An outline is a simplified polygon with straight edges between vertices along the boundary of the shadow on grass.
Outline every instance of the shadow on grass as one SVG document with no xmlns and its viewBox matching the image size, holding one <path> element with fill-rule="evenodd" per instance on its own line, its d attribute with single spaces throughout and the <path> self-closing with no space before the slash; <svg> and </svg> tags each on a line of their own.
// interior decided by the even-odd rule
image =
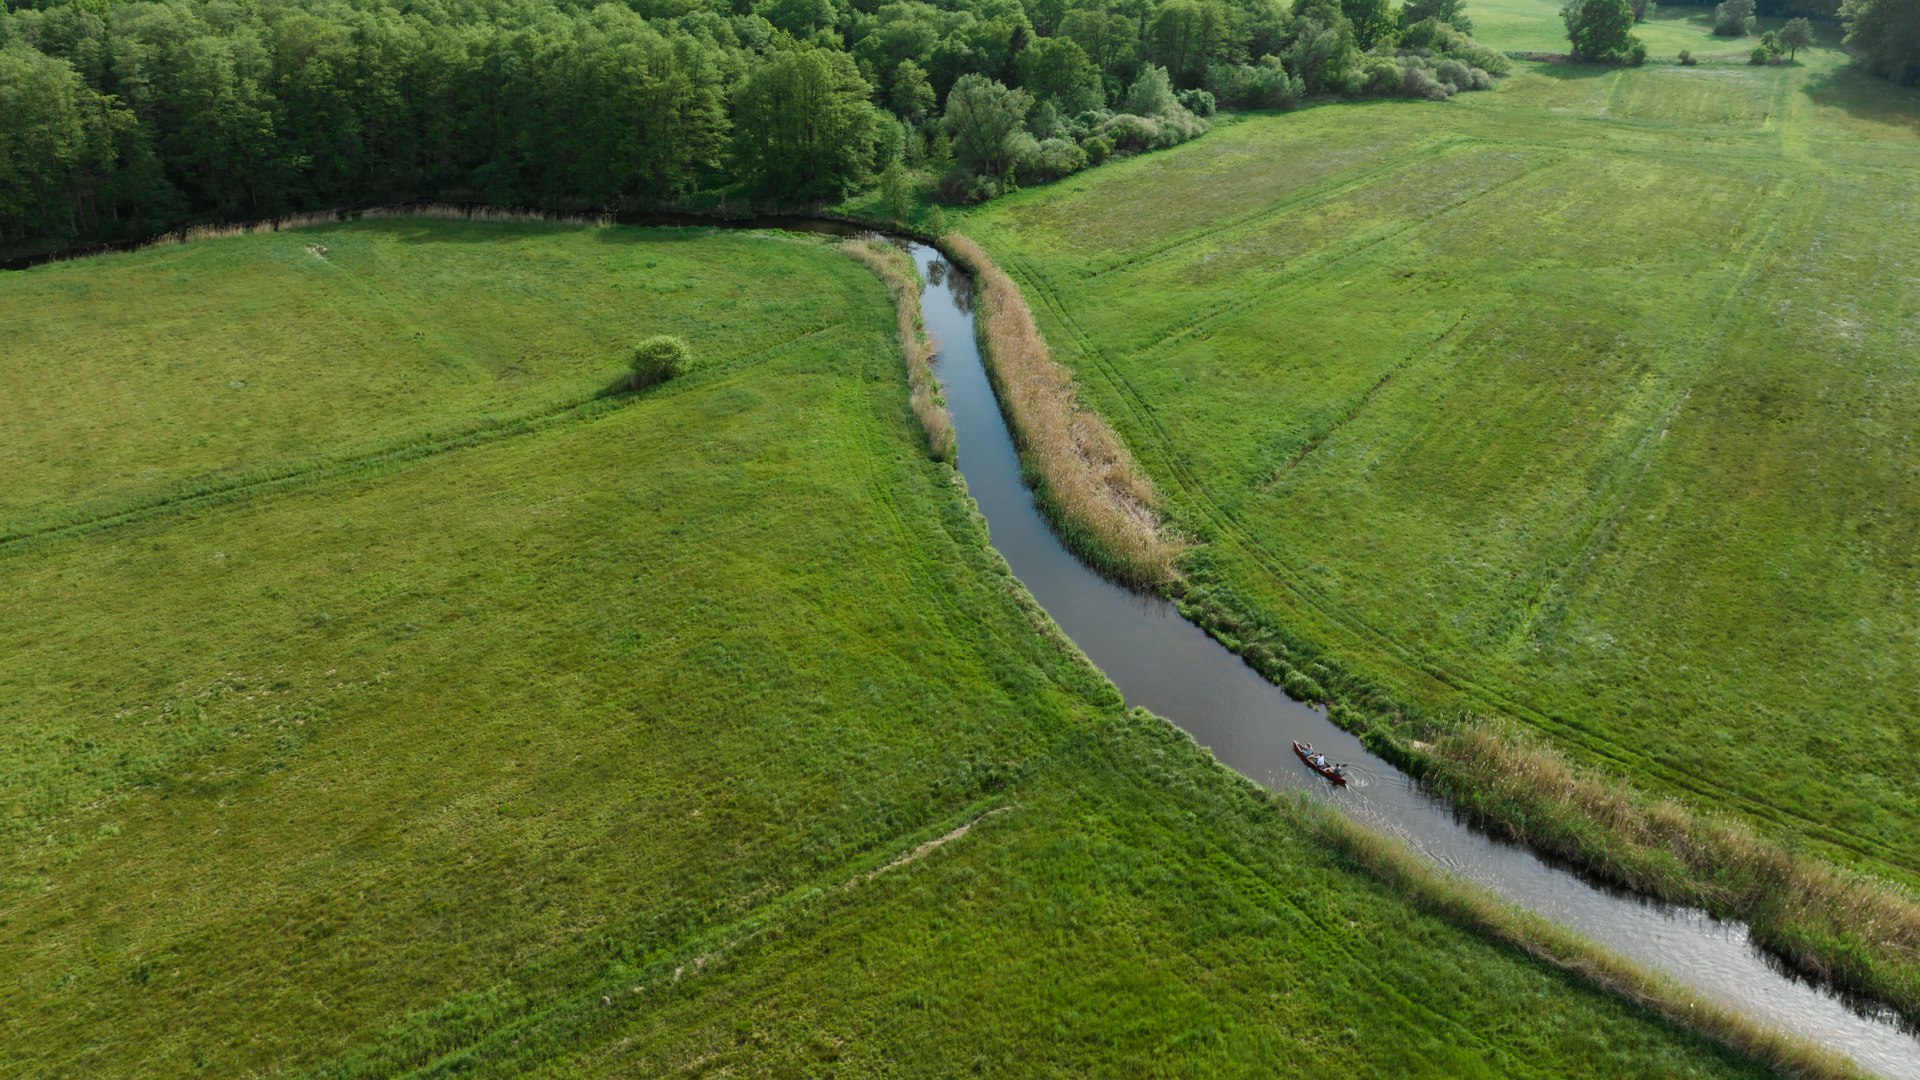
<svg viewBox="0 0 1920 1080">
<path fill-rule="evenodd" d="M 1532 69 L 1538 74 L 1561 81 L 1574 81 L 1600 78 L 1613 75 L 1628 69 L 1626 64 L 1566 60 L 1550 62 L 1540 62 Z"/>
<path fill-rule="evenodd" d="M 1898 86 L 1887 80 L 1872 76 L 1858 66 L 1850 65 L 1829 72 L 1812 75 L 1807 80 L 1805 92 L 1816 104 L 1841 110 L 1858 119 L 1906 129 L 1920 138 L 1920 89 Z"/>
<path fill-rule="evenodd" d="M 1642 25 L 1650 25 L 1658 23 L 1675 23 L 1697 28 L 1710 34 L 1715 20 L 1712 6 L 1703 6 L 1661 5 L 1649 14 Z"/>
</svg>

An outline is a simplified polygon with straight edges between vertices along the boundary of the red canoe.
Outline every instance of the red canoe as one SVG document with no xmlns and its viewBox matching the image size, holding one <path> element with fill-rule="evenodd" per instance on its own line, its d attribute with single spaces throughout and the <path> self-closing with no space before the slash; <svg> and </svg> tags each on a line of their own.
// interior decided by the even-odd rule
<svg viewBox="0 0 1920 1080">
<path fill-rule="evenodd" d="M 1294 740 L 1292 744 L 1295 753 L 1309 768 L 1336 785 L 1345 786 L 1347 782 L 1343 771 L 1344 767 L 1327 761 L 1325 755 L 1312 750 L 1310 745 Z"/>
</svg>

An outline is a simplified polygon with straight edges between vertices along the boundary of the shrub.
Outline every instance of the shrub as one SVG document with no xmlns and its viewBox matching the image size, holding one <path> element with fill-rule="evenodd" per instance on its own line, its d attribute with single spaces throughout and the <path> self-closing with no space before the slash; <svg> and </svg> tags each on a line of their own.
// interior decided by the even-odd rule
<svg viewBox="0 0 1920 1080">
<path fill-rule="evenodd" d="M 1695 66 L 1698 61 L 1692 56 L 1691 51 L 1682 49 L 1678 56 L 1678 62 L 1683 66 Z"/>
<path fill-rule="evenodd" d="M 1369 95 L 1380 96 L 1392 96 L 1400 93 L 1404 80 L 1402 69 L 1395 61 L 1384 58 L 1374 58 L 1368 62 L 1364 75 L 1363 92 Z"/>
<path fill-rule="evenodd" d="M 1276 56 L 1266 56 L 1257 64 L 1225 65 L 1211 65 L 1206 73 L 1207 87 L 1219 104 L 1229 107 L 1261 108 L 1266 109 L 1291 107 L 1305 93 L 1302 81 L 1288 72 L 1282 60 Z"/>
<path fill-rule="evenodd" d="M 1471 39 L 1448 23 L 1437 19 L 1427 19 L 1413 24 L 1401 33 L 1399 44 L 1402 49 L 1424 49 L 1443 52 L 1473 44 Z"/>
<path fill-rule="evenodd" d="M 1180 90 L 1176 96 L 1180 106 L 1196 116 L 1204 118 L 1213 116 L 1217 108 L 1217 100 L 1212 93 L 1204 89 Z"/>
<path fill-rule="evenodd" d="M 1624 57 L 1627 63 L 1634 66 L 1640 66 L 1645 63 L 1648 53 L 1646 46 L 1636 37 L 1631 43 Z"/>
<path fill-rule="evenodd" d="M 1091 136 L 1081 143 L 1081 148 L 1086 154 L 1088 161 L 1091 165 L 1097 165 L 1102 163 L 1114 153 L 1114 144 L 1110 139 L 1104 136 Z"/>
<path fill-rule="evenodd" d="M 1052 138 L 1038 143 L 1020 159 L 1016 167 L 1016 174 L 1022 183 L 1039 183 L 1055 180 L 1081 170 L 1087 166 L 1090 154 L 1071 140 Z"/>
<path fill-rule="evenodd" d="M 1467 65 L 1450 57 L 1439 61 L 1434 70 L 1434 77 L 1451 92 L 1455 93 L 1475 88 L 1472 69 Z"/>
<path fill-rule="evenodd" d="M 1402 95 L 1411 98 L 1430 100 L 1445 100 L 1449 95 L 1449 90 L 1424 68 L 1410 66 L 1404 70 L 1401 91 Z"/>
<path fill-rule="evenodd" d="M 1505 53 L 1470 42 L 1466 48 L 1449 50 L 1449 54 L 1472 66 L 1482 70 L 1492 77 L 1500 77 L 1511 73 L 1513 63 Z"/>
<path fill-rule="evenodd" d="M 1001 194 L 1002 186 L 999 177 L 953 172 L 942 178 L 939 189 L 939 195 L 942 200 L 951 203 L 966 205 L 987 201 Z"/>
<path fill-rule="evenodd" d="M 1111 118 L 1098 129 L 1098 134 L 1110 141 L 1116 153 L 1131 153 L 1149 149 L 1155 145 L 1160 136 L 1159 124 L 1145 117 L 1129 114 L 1120 114 Z"/>
<path fill-rule="evenodd" d="M 629 388 L 636 391 L 671 380 L 684 372 L 691 362 L 692 354 L 688 345 L 681 338 L 665 335 L 658 335 L 645 339 L 636 348 L 630 365 Z"/>
<path fill-rule="evenodd" d="M 1749 63 L 1753 66 L 1766 66 L 1770 61 L 1771 55 L 1764 46 L 1756 46 L 1750 53 Z"/>
<path fill-rule="evenodd" d="M 1165 69 L 1155 65 L 1147 65 L 1129 88 L 1125 100 L 1126 112 L 1145 117 L 1156 117 L 1171 111 L 1179 106 L 1173 92 L 1170 79 Z"/>
</svg>

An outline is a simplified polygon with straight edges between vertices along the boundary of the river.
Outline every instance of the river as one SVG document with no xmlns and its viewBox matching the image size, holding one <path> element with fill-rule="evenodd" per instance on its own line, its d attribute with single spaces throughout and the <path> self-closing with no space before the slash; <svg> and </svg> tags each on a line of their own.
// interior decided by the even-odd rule
<svg viewBox="0 0 1920 1080">
<path fill-rule="evenodd" d="M 1017 454 L 981 360 L 973 327 L 970 280 L 927 245 L 906 244 L 923 277 L 922 318 L 939 351 L 935 364 L 957 429 L 959 470 L 989 525 L 991 542 L 1042 606 L 1133 705 L 1147 708 L 1184 729 L 1225 764 L 1270 788 L 1304 787 L 1378 831 L 1398 836 L 1440 865 L 1526 908 L 1553 919 L 1606 947 L 1780 1029 L 1843 1052 L 1873 1072 L 1901 1080 L 1920 1080 L 1920 1039 L 1889 1010 L 1847 1000 L 1793 975 L 1749 940 L 1745 926 L 1593 884 L 1523 847 L 1476 830 L 1316 709 L 1292 699 L 1187 620 L 1168 601 L 1135 593 L 1098 576 L 1061 544 L 1037 508 L 1021 476 Z M 1338 789 L 1310 773 L 1291 751 L 1297 738 L 1351 765 L 1349 787 Z"/>
</svg>

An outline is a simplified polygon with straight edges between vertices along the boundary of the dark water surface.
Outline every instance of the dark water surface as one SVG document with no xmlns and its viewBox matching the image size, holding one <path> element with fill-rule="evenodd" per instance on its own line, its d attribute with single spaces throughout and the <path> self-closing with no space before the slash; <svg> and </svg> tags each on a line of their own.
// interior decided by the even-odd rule
<svg viewBox="0 0 1920 1080">
<path fill-rule="evenodd" d="M 1659 970 L 1764 1022 L 1848 1054 L 1865 1067 L 1889 1077 L 1920 1079 L 1920 1042 L 1889 1010 L 1851 1006 L 1834 993 L 1795 978 L 1749 941 L 1745 925 L 1716 921 L 1702 912 L 1649 901 L 1592 884 L 1520 846 L 1499 841 L 1462 823 L 1446 804 L 1423 791 L 1314 708 L 1295 701 L 1185 619 L 1166 601 L 1129 592 L 1092 572 L 1056 539 L 1022 480 L 1017 455 L 979 356 L 971 315 L 971 284 L 930 247 L 907 244 L 925 281 L 922 303 L 924 321 L 939 350 L 936 366 L 956 425 L 959 468 L 988 522 L 993 544 L 1049 614 L 1122 691 L 1129 705 L 1143 706 L 1179 725 L 1227 765 L 1269 787 L 1307 787 L 1374 829 L 1400 837 L 1444 867 L 1650 968 Z M 1350 764 L 1350 788 L 1336 789 L 1306 770 L 1290 749 L 1296 737 Z"/>
</svg>

